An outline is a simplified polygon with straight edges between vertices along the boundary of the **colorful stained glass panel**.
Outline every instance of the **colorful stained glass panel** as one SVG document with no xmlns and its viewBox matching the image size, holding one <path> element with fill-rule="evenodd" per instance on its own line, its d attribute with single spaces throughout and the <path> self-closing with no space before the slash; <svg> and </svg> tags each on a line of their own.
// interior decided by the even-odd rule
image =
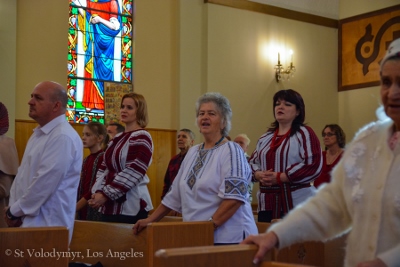
<svg viewBox="0 0 400 267">
<path fill-rule="evenodd" d="M 93 121 L 105 122 L 104 83 L 109 82 L 125 84 L 132 84 L 133 48 L 133 0 L 69 0 L 68 60 L 67 68 L 68 78 L 67 90 L 69 98 L 67 110 L 67 120 L 72 123 L 86 123 Z"/>
</svg>

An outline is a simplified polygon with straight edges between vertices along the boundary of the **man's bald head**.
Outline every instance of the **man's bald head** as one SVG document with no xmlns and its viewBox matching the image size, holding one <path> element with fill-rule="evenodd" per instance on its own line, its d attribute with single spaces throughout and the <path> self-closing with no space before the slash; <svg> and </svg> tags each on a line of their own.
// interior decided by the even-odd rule
<svg viewBox="0 0 400 267">
<path fill-rule="evenodd" d="M 45 81 L 36 85 L 33 90 L 30 101 L 28 103 L 30 107 L 29 112 L 29 116 L 35 120 L 39 123 L 39 125 L 43 126 L 55 118 L 63 114 L 65 114 L 68 97 L 66 91 L 64 87 L 58 83 L 50 81 Z"/>
</svg>

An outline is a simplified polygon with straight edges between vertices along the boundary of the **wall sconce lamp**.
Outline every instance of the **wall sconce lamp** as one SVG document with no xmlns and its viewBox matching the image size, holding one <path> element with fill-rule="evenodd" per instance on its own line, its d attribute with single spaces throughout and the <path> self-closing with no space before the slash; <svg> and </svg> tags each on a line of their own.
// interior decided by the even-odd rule
<svg viewBox="0 0 400 267">
<path fill-rule="evenodd" d="M 278 64 L 274 66 L 275 72 L 275 77 L 277 82 L 279 83 L 280 81 L 287 80 L 294 76 L 294 73 L 296 70 L 295 66 L 293 64 L 293 51 L 290 51 L 291 57 L 291 61 L 290 66 L 289 66 L 285 69 L 281 63 L 280 60 L 280 53 L 278 53 Z"/>
</svg>

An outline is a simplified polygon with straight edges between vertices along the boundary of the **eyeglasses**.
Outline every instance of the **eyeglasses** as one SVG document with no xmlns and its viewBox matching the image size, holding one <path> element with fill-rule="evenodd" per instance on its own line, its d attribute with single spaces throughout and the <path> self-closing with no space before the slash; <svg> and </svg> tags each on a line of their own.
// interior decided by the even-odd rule
<svg viewBox="0 0 400 267">
<path fill-rule="evenodd" d="M 322 137 L 329 136 L 327 137 L 331 137 L 337 134 L 329 132 L 327 133 L 322 133 Z"/>
</svg>

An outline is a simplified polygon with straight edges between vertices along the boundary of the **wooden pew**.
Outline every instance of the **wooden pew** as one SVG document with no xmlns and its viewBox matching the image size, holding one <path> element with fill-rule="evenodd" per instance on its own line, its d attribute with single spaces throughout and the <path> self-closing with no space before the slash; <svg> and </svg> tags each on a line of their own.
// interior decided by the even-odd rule
<svg viewBox="0 0 400 267">
<path fill-rule="evenodd" d="M 271 223 L 261 222 L 256 222 L 256 225 L 258 229 L 258 233 L 265 233 L 267 230 L 271 225 Z"/>
<path fill-rule="evenodd" d="M 343 266 L 345 254 L 345 244 L 347 235 L 325 242 L 307 242 L 296 244 L 284 249 L 278 250 L 274 250 L 271 256 L 271 259 L 278 262 L 283 262 L 303 264 L 313 265 L 317 266 L 332 267 Z M 257 227 L 259 233 L 265 233 L 270 226 L 270 223 L 256 222 Z"/>
<path fill-rule="evenodd" d="M 125 224 L 83 221 L 75 221 L 74 231 L 70 247 L 70 251 L 81 254 L 84 258 L 74 260 L 74 262 L 82 262 L 94 264 L 100 261 L 104 267 L 149 266 L 149 267 L 158 266 L 158 259 L 154 258 L 155 251 L 164 248 L 171 248 L 196 246 L 213 245 L 214 240 L 213 236 L 214 230 L 211 222 L 162 222 L 152 223 L 137 235 L 133 235 L 131 224 Z"/>
<path fill-rule="evenodd" d="M 183 220 L 183 218 L 178 216 L 165 216 L 159 221 L 162 222 L 182 222 Z"/>
<path fill-rule="evenodd" d="M 224 246 L 206 246 L 187 248 L 182 248 L 162 249 L 157 251 L 155 255 L 160 259 L 158 267 L 184 267 L 188 266 L 197 267 L 209 266 L 218 267 L 233 266 L 248 267 L 252 267 L 256 266 L 252 262 L 258 248 L 254 245 L 228 245 Z M 292 264 L 268 261 L 264 261 L 257 266 L 266 267 L 305 267 L 305 265 Z"/>
<path fill-rule="evenodd" d="M 345 244 L 347 235 L 325 242 L 314 242 L 310 241 L 302 243 L 295 244 L 291 246 L 277 251 L 274 257 L 274 260 L 281 262 L 299 263 L 304 264 L 327 267 L 332 267 L 343 266 L 344 262 L 345 250 Z"/>
<path fill-rule="evenodd" d="M 74 226 L 74 230 L 70 246 L 70 250 L 80 255 L 80 257 L 74 259 L 70 259 L 71 262 L 81 262 L 94 264 L 100 261 L 105 267 L 110 266 L 128 266 L 126 264 L 137 264 L 137 266 L 146 266 L 147 258 L 147 249 L 146 231 L 141 232 L 138 236 L 134 236 L 132 232 L 132 225 L 128 224 L 109 223 L 86 221 L 80 221 L 76 220 Z M 133 254 L 126 258 L 116 257 L 111 257 L 116 253 L 124 254 L 123 252 L 129 253 L 132 252 Z"/>
<path fill-rule="evenodd" d="M 69 257 L 68 244 L 69 234 L 66 227 L 39 227 L 35 228 L 0 228 L 0 266 L 9 267 L 61 267 L 68 267 L 68 255 Z"/>
</svg>

